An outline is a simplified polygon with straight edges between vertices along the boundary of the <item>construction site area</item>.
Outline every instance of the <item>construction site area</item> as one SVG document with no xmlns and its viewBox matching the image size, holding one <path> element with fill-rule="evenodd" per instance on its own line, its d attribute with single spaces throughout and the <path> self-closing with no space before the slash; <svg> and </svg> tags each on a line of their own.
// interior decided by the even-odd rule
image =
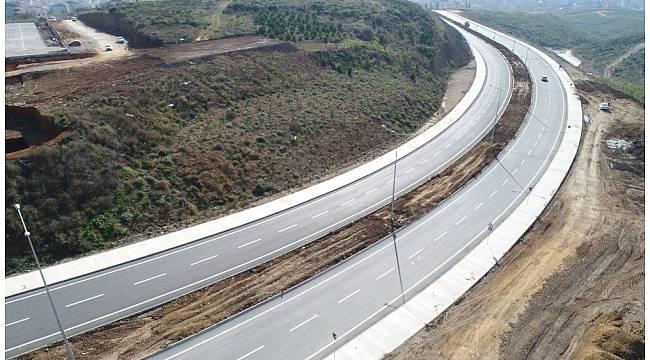
<svg viewBox="0 0 650 360">
<path fill-rule="evenodd" d="M 344 113 L 351 91 L 363 98 L 363 108 L 344 115 L 351 118 L 376 105 L 397 108 L 389 99 L 360 96 L 375 91 L 372 74 L 321 72 L 323 65 L 293 42 L 251 34 L 220 39 L 170 44 L 159 48 L 135 49 L 78 21 L 64 20 L 55 22 L 10 24 L 6 28 L 5 91 L 5 159 L 11 162 L 6 171 L 16 190 L 34 185 L 18 175 L 25 159 L 53 166 L 58 174 L 76 171 L 97 180 L 97 188 L 81 183 L 89 193 L 101 194 L 94 202 L 103 231 L 121 236 L 120 240 L 105 244 L 97 241 L 70 258 L 130 243 L 260 204 L 340 173 L 382 153 L 401 142 L 359 121 L 338 125 L 344 135 L 325 135 L 322 124 L 281 120 L 300 115 L 292 98 L 302 102 L 326 98 L 333 103 L 307 111 L 311 117 Z M 383 359 L 642 359 L 645 355 L 644 299 L 645 225 L 645 104 L 606 86 L 555 57 L 571 76 L 580 98 L 584 116 L 582 137 L 574 163 L 557 193 L 529 230 L 489 273 L 439 316 Z M 514 139 L 529 111 L 533 86 L 526 64 L 506 47 L 484 36 L 480 38 L 498 49 L 512 72 L 512 96 L 494 130 L 445 170 L 396 200 L 394 209 L 387 205 L 306 245 L 156 307 L 75 336 L 70 340 L 79 359 L 140 359 L 273 297 L 372 246 L 397 228 L 411 224 L 477 177 Z M 437 110 L 420 131 L 437 122 L 459 102 L 470 87 L 477 67 L 474 59 L 451 74 Z M 130 233 L 109 217 L 138 219 L 138 206 L 149 209 L 157 206 L 147 224 Z M 23 359 L 65 358 L 65 348 L 58 342 L 19 356 Z M 388 80 L 380 81 L 406 103 L 422 107 L 412 95 L 422 91 L 417 80 L 405 91 Z M 45 194 L 60 185 L 43 173 L 35 181 Z M 254 197 L 245 197 L 236 186 L 253 188 Z M 332 87 L 333 79 L 344 81 L 344 90 Z M 281 150 L 267 150 L 273 141 L 282 145 Z M 95 239 L 86 225 L 78 232 Z M 63 207 L 51 199 L 50 212 Z M 601 110 L 603 101 L 612 105 L 608 112 Z M 92 173 L 84 167 L 89 163 L 99 169 Z M 315 127 L 313 138 L 301 134 Z M 190 195 L 212 203 L 192 202 Z M 22 272 L 20 259 L 11 265 Z M 296 155 L 289 157 L 286 148 L 293 148 Z M 215 170 L 215 163 L 229 161 Z"/>
</svg>

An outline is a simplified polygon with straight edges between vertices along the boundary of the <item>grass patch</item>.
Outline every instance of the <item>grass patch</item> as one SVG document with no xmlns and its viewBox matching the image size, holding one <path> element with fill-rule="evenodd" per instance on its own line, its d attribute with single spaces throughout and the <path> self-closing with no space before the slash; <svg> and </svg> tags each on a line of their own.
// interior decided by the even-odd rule
<svg viewBox="0 0 650 360">
<path fill-rule="evenodd" d="M 468 62 L 471 55 L 461 36 L 431 14 L 411 3 L 399 1 L 303 1 L 233 1 L 224 11 L 225 16 L 255 19 L 263 7 L 268 14 L 258 19 L 257 27 L 266 24 L 280 34 L 298 36 L 302 28 L 315 30 L 314 40 L 303 40 L 301 50 L 293 52 L 255 52 L 235 53 L 170 65 L 148 57 L 126 59 L 95 67 L 82 67 L 66 70 L 65 79 L 55 72 L 45 73 L 20 85 L 6 85 L 6 101 L 32 104 L 73 132 L 65 140 L 30 157 L 6 161 L 6 204 L 22 203 L 38 248 L 46 264 L 63 258 L 110 247 L 136 237 L 147 237 L 248 206 L 253 202 L 271 194 L 292 189 L 342 167 L 370 157 L 397 141 L 380 127 L 383 122 L 400 131 L 412 131 L 424 124 L 440 105 L 449 71 Z M 175 24 L 201 29 L 185 20 L 211 15 L 212 2 L 193 0 L 194 9 L 178 9 L 187 3 L 163 0 L 116 6 L 121 10 L 141 6 L 152 7 L 150 12 L 137 13 L 139 29 L 161 31 L 166 27 L 152 27 L 157 14 L 172 14 L 168 36 L 177 36 Z M 24 270 L 31 265 L 16 213 L 6 206 L 6 273 Z M 228 32 L 228 21 L 218 27 Z M 338 43 L 329 41 L 340 35 Z"/>
</svg>

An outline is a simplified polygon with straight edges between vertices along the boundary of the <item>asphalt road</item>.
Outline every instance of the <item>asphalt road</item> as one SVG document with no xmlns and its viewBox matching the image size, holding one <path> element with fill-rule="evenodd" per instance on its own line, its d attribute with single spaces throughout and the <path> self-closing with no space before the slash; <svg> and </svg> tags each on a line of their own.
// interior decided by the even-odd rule
<svg viewBox="0 0 650 360">
<path fill-rule="evenodd" d="M 223 359 L 317 359 L 322 358 L 401 304 L 401 294 L 392 239 L 386 238 L 376 245 L 276 299 L 177 344 L 151 357 L 156 360 L 216 358 Z M 533 54 L 528 54 L 529 70 L 534 83 L 531 112 L 515 139 L 499 156 L 499 163 L 494 163 L 478 177 L 425 217 L 401 230 L 396 236 L 406 300 L 434 281 L 485 237 L 489 231 L 488 223 L 499 224 L 521 203 L 529 187 L 533 187 L 550 162 L 558 147 L 566 125 L 566 96 L 559 79 L 546 63 Z M 521 46 L 514 51 L 524 59 L 525 54 Z M 549 76 L 549 82 L 541 82 L 541 75 Z M 337 341 L 331 334 L 337 333 Z"/>
<path fill-rule="evenodd" d="M 52 293 L 68 335 L 80 333 L 152 307 L 242 271 L 308 243 L 361 217 L 388 203 L 392 194 L 392 165 L 346 187 L 281 213 L 240 228 L 161 253 L 86 276 L 54 285 Z M 487 78 L 480 95 L 464 116 L 439 136 L 409 156 L 399 161 L 396 188 L 402 193 L 420 184 L 441 171 L 466 152 L 491 128 L 498 104 L 502 111 L 510 95 L 511 78 L 506 61 L 496 50 L 479 41 L 471 40 L 487 63 Z M 5 302 L 5 357 L 12 357 L 61 339 L 43 289 L 38 289 L 7 298 Z M 488 84 L 505 90 L 500 91 Z"/>
</svg>

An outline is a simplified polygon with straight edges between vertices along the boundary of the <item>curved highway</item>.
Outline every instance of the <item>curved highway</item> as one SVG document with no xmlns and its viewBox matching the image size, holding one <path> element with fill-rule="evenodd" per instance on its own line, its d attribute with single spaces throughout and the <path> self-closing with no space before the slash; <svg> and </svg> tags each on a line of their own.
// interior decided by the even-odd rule
<svg viewBox="0 0 650 360">
<path fill-rule="evenodd" d="M 235 274 L 301 246 L 364 216 L 389 202 L 392 188 L 392 165 L 345 187 L 296 207 L 245 226 L 141 259 L 54 285 L 52 294 L 68 335 L 74 335 L 142 311 Z M 460 119 L 434 139 L 399 161 L 396 188 L 400 194 L 412 189 L 443 170 L 466 152 L 490 130 L 497 106 L 503 111 L 511 94 L 511 75 L 507 63 L 498 51 L 482 42 L 471 38 L 470 42 L 485 61 L 487 70 L 486 80 L 477 99 Z M 12 357 L 61 339 L 43 288 L 5 298 L 5 357 Z M 233 354 L 239 349 L 232 348 Z"/>
<path fill-rule="evenodd" d="M 212 358 L 216 356 L 220 359 L 321 359 L 400 305 L 402 301 L 392 240 L 387 238 L 345 262 L 304 283 L 283 295 L 172 346 L 152 356 L 156 360 Z M 405 298 L 409 298 L 436 279 L 487 236 L 491 222 L 496 227 L 519 205 L 544 172 L 557 150 L 565 130 L 567 119 L 567 96 L 556 74 L 549 65 L 533 54 L 525 54 L 523 48 L 515 46 L 515 52 L 522 58 L 526 57 L 533 84 L 531 109 L 516 137 L 489 168 L 432 212 L 397 233 L 397 245 L 404 284 Z M 476 37 L 463 32 L 469 42 L 478 46 Z M 496 40 L 508 46 L 513 43 L 497 36 Z M 548 76 L 548 82 L 541 82 L 542 75 Z"/>
</svg>

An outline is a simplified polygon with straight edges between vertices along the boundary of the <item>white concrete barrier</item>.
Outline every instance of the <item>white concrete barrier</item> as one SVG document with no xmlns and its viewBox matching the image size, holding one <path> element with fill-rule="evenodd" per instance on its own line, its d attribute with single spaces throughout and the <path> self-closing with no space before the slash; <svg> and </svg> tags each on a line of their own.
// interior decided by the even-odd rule
<svg viewBox="0 0 650 360">
<path fill-rule="evenodd" d="M 529 228 L 550 202 L 568 173 L 575 157 L 580 143 L 582 127 L 582 107 L 577 93 L 570 77 L 553 59 L 538 49 L 519 41 L 519 45 L 525 46 L 549 63 L 560 78 L 567 96 L 567 127 L 558 149 L 547 169 L 533 188 L 514 211 L 486 238 L 443 275 L 400 307 L 346 343 L 325 359 L 332 360 L 380 359 L 385 354 L 395 349 L 442 313 L 483 277 L 495 264 L 494 256 L 499 259 L 507 253 L 510 249 Z M 442 11 L 445 16 L 453 18 L 457 15 Z M 510 37 L 502 33 L 498 32 L 501 36 Z M 467 19 L 459 18 L 461 23 Z"/>
<path fill-rule="evenodd" d="M 383 155 L 343 174 L 265 204 L 184 229 L 125 246 L 44 268 L 44 275 L 49 285 L 91 273 L 157 253 L 242 226 L 266 217 L 273 215 L 331 192 L 361 179 L 391 164 L 394 160 L 394 149 Z M 471 49 L 476 61 L 476 75 L 470 88 L 458 104 L 442 119 L 434 125 L 398 148 L 401 159 L 438 136 L 461 117 L 476 99 L 485 82 L 486 76 L 486 63 L 473 47 Z M 41 287 L 43 285 L 37 270 L 5 278 L 5 298 L 10 296 Z"/>
</svg>

